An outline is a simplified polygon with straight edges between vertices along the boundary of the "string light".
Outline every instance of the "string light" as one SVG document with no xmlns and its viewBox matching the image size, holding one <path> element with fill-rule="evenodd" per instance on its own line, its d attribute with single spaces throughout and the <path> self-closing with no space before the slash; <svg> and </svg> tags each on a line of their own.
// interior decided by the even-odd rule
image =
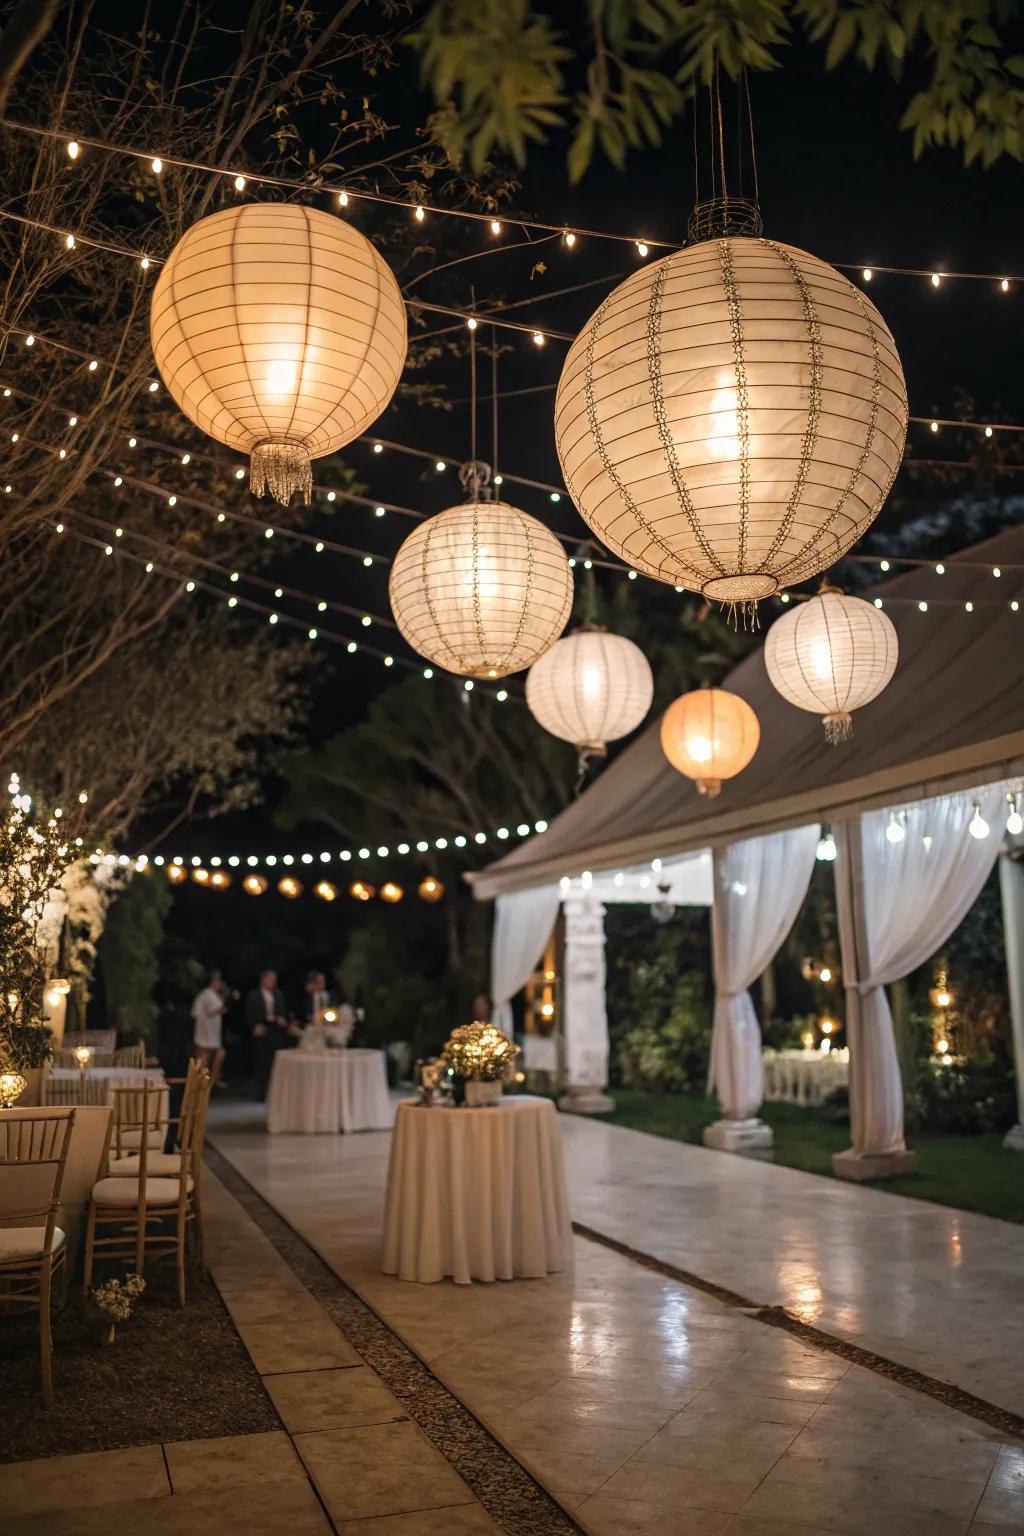
<svg viewBox="0 0 1024 1536">
<path fill-rule="evenodd" d="M 940 286 L 942 278 L 942 274 L 933 272 L 930 278 L 931 285 L 936 288 Z"/>
<path fill-rule="evenodd" d="M 158 156 L 151 161 L 151 168 L 154 174 L 158 175 L 162 173 L 163 167 L 163 162 Z"/>
<path fill-rule="evenodd" d="M 1020 793 L 1008 792 L 1007 799 L 1010 808 L 1006 822 L 1006 832 L 1012 836 L 1019 836 L 1024 830 L 1024 818 L 1021 814 L 1020 807 Z"/>
<path fill-rule="evenodd" d="M 421 204 L 415 208 L 414 216 L 417 222 L 423 222 L 425 218 L 425 211 Z"/>
<path fill-rule="evenodd" d="M 971 836 L 977 840 L 981 840 L 987 837 L 990 829 L 987 821 L 982 817 L 979 802 L 975 800 L 972 818 L 968 826 L 968 830 Z"/>
<path fill-rule="evenodd" d="M 636 247 L 638 255 L 642 258 L 646 258 L 649 253 L 649 247 L 646 242 L 638 241 Z"/>
<path fill-rule="evenodd" d="M 545 344 L 545 336 L 540 331 L 536 331 L 533 333 L 532 340 L 537 347 L 543 347 Z"/>
<path fill-rule="evenodd" d="M 490 224 L 490 232 L 496 237 L 500 235 L 502 231 L 502 225 L 497 219 L 493 219 Z"/>
<path fill-rule="evenodd" d="M 576 245 L 576 234 L 571 231 L 565 231 L 563 235 L 563 239 L 565 246 L 571 249 Z"/>
<path fill-rule="evenodd" d="M 873 275 L 872 268 L 864 268 L 862 274 L 863 280 L 866 282 L 871 282 Z"/>
<path fill-rule="evenodd" d="M 891 844 L 895 845 L 903 842 L 906 835 L 905 827 L 901 818 L 895 813 L 890 813 L 890 818 L 886 830 L 886 838 Z"/>
<path fill-rule="evenodd" d="M 237 175 L 234 179 L 234 187 L 236 191 L 241 192 L 245 189 L 246 183 L 245 177 L 241 175 Z"/>
<path fill-rule="evenodd" d="M 80 144 L 75 140 L 70 140 L 66 147 L 69 158 L 73 161 L 78 159 L 80 152 Z"/>
</svg>

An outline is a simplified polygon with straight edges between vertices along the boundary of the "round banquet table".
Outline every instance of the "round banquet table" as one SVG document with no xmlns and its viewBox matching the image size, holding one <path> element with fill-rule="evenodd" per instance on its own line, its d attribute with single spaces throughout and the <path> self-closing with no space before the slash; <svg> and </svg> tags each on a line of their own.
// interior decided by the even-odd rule
<svg viewBox="0 0 1024 1536">
<path fill-rule="evenodd" d="M 274 1057 L 267 1102 L 267 1129 L 269 1133 L 333 1133 L 390 1128 L 391 1118 L 384 1052 L 365 1049 L 342 1049 L 318 1052 L 296 1049 L 279 1050 Z"/>
<path fill-rule="evenodd" d="M 536 1278 L 568 1268 L 572 1261 L 572 1236 L 560 1134 L 553 1104 L 544 1099 L 520 1094 L 503 1098 L 499 1106 L 480 1108 L 423 1106 L 416 1100 L 401 1101 L 396 1114 L 389 1169 L 385 1215 L 383 1272 L 426 1284 L 450 1277 L 462 1285 L 477 1280 Z"/>
</svg>

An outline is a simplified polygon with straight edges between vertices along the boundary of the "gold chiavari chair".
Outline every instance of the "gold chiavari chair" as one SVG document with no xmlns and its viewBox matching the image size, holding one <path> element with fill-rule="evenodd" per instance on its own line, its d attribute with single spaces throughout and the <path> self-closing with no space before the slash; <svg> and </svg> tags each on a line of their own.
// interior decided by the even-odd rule
<svg viewBox="0 0 1024 1536">
<path fill-rule="evenodd" d="M 133 1178 L 108 1174 L 110 1133 L 103 1165 L 106 1175 L 93 1186 L 88 1210 L 83 1285 L 89 1287 L 96 1257 L 134 1259 L 135 1273 L 143 1274 L 147 1253 L 158 1257 L 173 1252 L 176 1258 L 179 1304 L 186 1302 L 185 1249 L 188 1225 L 194 1218 L 194 1183 L 192 1175 L 192 1149 L 197 1117 L 195 1094 L 179 1121 L 176 1176 L 154 1176 L 149 1169 L 149 1128 L 160 1118 L 163 1088 L 147 1081 L 140 1089 L 117 1089 L 117 1094 L 135 1094 L 138 1100 L 137 1121 L 140 1134 L 138 1172 Z M 132 1111 L 127 1105 L 114 1118 L 126 1126 Z M 110 1236 L 97 1235 L 110 1228 L 117 1228 Z"/>
<path fill-rule="evenodd" d="M 182 1117 L 192 1112 L 193 1100 L 201 1085 L 201 1080 L 210 1076 L 191 1058 L 185 1079 L 167 1079 L 167 1089 L 182 1081 L 184 1089 L 180 1114 L 177 1118 L 164 1117 L 162 1113 L 163 1085 L 157 1084 L 161 1096 L 157 1101 L 158 1109 L 149 1128 L 148 1138 L 147 1169 L 151 1177 L 176 1177 L 181 1160 L 177 1151 L 178 1129 L 174 1135 L 175 1149 L 163 1151 L 169 1128 L 180 1127 Z M 113 1130 L 106 1171 L 112 1176 L 137 1178 L 140 1170 L 141 1127 L 130 1120 L 122 1121 L 119 1106 L 115 1103 Z M 134 1100 L 126 1100 L 124 1113 L 130 1116 L 134 1113 Z"/>
<path fill-rule="evenodd" d="M 47 1106 L 59 1105 L 66 1106 L 78 1105 L 84 1102 L 81 1076 L 77 1071 L 74 1077 L 55 1079 L 48 1067 L 44 1073 L 41 1094 L 43 1104 Z"/>
<path fill-rule="evenodd" d="M 169 1088 L 181 1083 L 185 1086 L 180 1115 L 195 1114 L 195 1123 L 192 1135 L 193 1231 L 196 1257 L 201 1266 L 204 1262 L 204 1242 L 202 1200 L 203 1156 L 208 1108 L 212 1091 L 212 1080 L 209 1071 L 190 1058 L 187 1075 L 184 1079 L 167 1079 Z M 151 1176 L 176 1176 L 179 1164 L 178 1150 L 168 1152 L 154 1150 L 151 1141 L 147 1164 Z M 137 1177 L 140 1166 L 138 1152 L 119 1155 L 115 1152 L 109 1160 L 108 1171 L 112 1176 Z M 167 1126 L 180 1126 L 181 1118 L 166 1121 Z"/>
<path fill-rule="evenodd" d="M 125 1067 L 143 1069 L 146 1065 L 146 1054 L 144 1042 L 140 1040 L 133 1044 L 118 1048 L 113 1052 L 111 1064 L 117 1067 Z"/>
<path fill-rule="evenodd" d="M 67 1247 L 64 1231 L 56 1224 L 67 1157 L 75 1121 L 73 1108 L 65 1115 L 42 1117 L 4 1117 L 0 1122 L 0 1169 L 34 1177 L 34 1202 L 39 1198 L 39 1178 L 49 1176 L 49 1195 L 45 1203 L 18 1210 L 5 1209 L 5 1216 L 29 1223 L 0 1227 L 0 1306 L 38 1305 L 39 1318 L 42 1401 L 50 1403 L 53 1397 L 52 1364 L 51 1298 L 54 1280 L 64 1267 Z"/>
</svg>

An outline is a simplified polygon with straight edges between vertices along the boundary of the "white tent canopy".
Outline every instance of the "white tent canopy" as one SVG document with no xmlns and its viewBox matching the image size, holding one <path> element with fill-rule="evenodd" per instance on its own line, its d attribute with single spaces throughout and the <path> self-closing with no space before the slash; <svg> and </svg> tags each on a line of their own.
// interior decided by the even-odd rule
<svg viewBox="0 0 1024 1536">
<path fill-rule="evenodd" d="M 881 600 L 911 597 L 930 604 L 923 614 L 915 602 L 885 605 L 899 635 L 900 659 L 894 679 L 880 697 L 854 715 L 854 738 L 838 747 L 827 745 L 819 718 L 788 705 L 769 684 L 760 647 L 734 670 L 724 684 L 752 705 L 761 723 L 761 745 L 752 763 L 713 800 L 707 800 L 663 758 L 656 719 L 547 830 L 469 878 L 479 898 L 591 871 L 613 870 L 809 823 L 840 821 L 863 810 L 915 802 L 941 793 L 1024 776 L 1024 529 L 1014 529 L 947 559 L 941 576 L 930 567 L 911 569 L 872 590 Z"/>
<path fill-rule="evenodd" d="M 761 745 L 751 765 L 709 802 L 670 766 L 662 753 L 657 719 L 550 828 L 469 879 L 481 899 L 558 883 L 563 893 L 607 891 L 641 879 L 655 866 L 685 868 L 711 850 L 721 853 L 789 830 L 833 822 L 842 833 L 837 877 L 845 906 L 870 899 L 887 879 L 903 880 L 899 868 L 888 869 L 884 836 L 872 869 L 850 862 L 851 833 L 869 813 L 952 798 L 956 836 L 963 836 L 975 794 L 995 819 L 989 870 L 1002 832 L 997 810 L 1006 787 L 1024 781 L 1024 529 L 1014 529 L 948 558 L 943 568 L 915 567 L 873 589 L 897 627 L 901 656 L 894 679 L 881 696 L 855 715 L 853 740 L 830 747 L 817 717 L 788 705 L 769 683 L 760 647 L 734 670 L 724 684 L 751 704 L 761 722 Z M 904 1164 L 901 1093 L 888 1009 L 878 999 L 870 1025 L 862 1024 L 859 994 L 851 1003 L 862 1062 L 853 1077 L 859 1095 L 854 1156 L 864 1167 L 836 1167 L 854 1177 L 870 1177 Z M 910 935 L 913 912 L 905 912 L 908 948 L 943 944 L 956 923 L 936 911 L 924 938 Z M 865 963 L 847 933 L 843 961 L 846 986 L 868 985 L 859 974 Z M 969 906 L 986 875 L 984 851 L 977 849 L 976 870 L 959 894 Z M 925 877 L 912 902 L 956 906 L 948 891 L 935 893 Z M 1024 1059 L 1024 1019 L 1014 1017 L 1019 1059 Z M 746 1050 L 760 1049 L 752 1030 L 745 1029 Z M 1011 933 L 1011 974 L 1021 938 Z M 766 888 L 751 897 L 768 904 L 773 896 Z M 871 1103 L 885 1104 L 886 1114 L 871 1115 Z M 724 920 L 713 891 L 716 920 Z"/>
</svg>

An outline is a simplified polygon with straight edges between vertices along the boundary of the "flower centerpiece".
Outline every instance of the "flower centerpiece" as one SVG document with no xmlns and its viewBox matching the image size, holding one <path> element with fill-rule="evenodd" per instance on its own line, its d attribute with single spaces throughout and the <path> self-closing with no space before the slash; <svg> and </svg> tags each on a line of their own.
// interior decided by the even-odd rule
<svg viewBox="0 0 1024 1536">
<path fill-rule="evenodd" d="M 511 1078 L 514 1061 L 519 1054 L 519 1047 L 493 1024 L 477 1020 L 454 1029 L 441 1053 L 441 1059 L 452 1081 L 456 1102 L 464 1102 L 468 1108 L 497 1104 L 500 1100 L 503 1083 Z"/>
<path fill-rule="evenodd" d="M 130 1321 L 136 1302 L 145 1289 L 146 1283 L 142 1276 L 132 1273 L 126 1276 L 123 1282 L 113 1278 L 93 1288 L 90 1293 L 90 1300 L 100 1320 L 101 1336 L 106 1343 L 114 1343 L 117 1323 Z"/>
</svg>

